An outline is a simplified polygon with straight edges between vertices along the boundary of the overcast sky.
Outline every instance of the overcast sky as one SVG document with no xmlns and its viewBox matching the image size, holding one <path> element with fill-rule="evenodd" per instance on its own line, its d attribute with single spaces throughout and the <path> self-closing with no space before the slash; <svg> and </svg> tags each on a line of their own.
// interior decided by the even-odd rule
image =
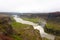
<svg viewBox="0 0 60 40">
<path fill-rule="evenodd" d="M 21 12 L 19 13 L 28 12 L 49 12 L 60 11 L 60 0 L 0 0 L 0 12 Z"/>
</svg>

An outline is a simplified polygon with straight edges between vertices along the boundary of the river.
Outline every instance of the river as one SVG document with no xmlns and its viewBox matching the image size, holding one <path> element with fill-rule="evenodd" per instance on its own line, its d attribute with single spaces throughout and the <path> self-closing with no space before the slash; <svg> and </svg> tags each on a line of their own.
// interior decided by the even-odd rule
<svg viewBox="0 0 60 40">
<path fill-rule="evenodd" d="M 55 39 L 55 36 L 51 34 L 49 34 L 45 32 L 44 33 L 44 28 L 42 26 L 32 22 L 24 20 L 16 15 L 13 15 L 13 16 L 17 23 L 18 22 L 24 24 L 32 25 L 34 29 L 35 29 L 39 30 L 41 37 L 44 37 L 48 39 L 53 40 Z M 44 21 L 42 25 L 45 25 L 45 23 Z"/>
</svg>

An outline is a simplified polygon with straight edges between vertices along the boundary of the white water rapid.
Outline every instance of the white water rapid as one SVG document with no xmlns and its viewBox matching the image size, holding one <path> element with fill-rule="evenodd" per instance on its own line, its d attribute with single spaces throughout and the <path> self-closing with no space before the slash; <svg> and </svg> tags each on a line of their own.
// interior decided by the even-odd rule
<svg viewBox="0 0 60 40">
<path fill-rule="evenodd" d="M 44 31 L 43 27 L 39 25 L 32 22 L 28 21 L 22 19 L 16 15 L 13 15 L 13 16 L 17 23 L 18 22 L 24 24 L 32 25 L 34 28 L 35 29 L 39 30 L 40 32 L 41 37 L 44 37 L 51 40 L 54 40 L 55 36 L 47 33 L 45 32 Z M 42 25 L 45 25 L 45 21 L 44 24 Z"/>
</svg>

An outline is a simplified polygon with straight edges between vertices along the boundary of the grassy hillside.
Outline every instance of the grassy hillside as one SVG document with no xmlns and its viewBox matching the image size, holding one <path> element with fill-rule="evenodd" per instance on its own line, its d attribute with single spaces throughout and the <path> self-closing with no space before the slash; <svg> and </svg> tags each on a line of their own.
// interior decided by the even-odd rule
<svg viewBox="0 0 60 40">
<path fill-rule="evenodd" d="M 21 40 L 19 39 L 26 40 L 42 40 L 40 34 L 38 30 L 34 30 L 33 26 L 25 24 L 23 24 L 13 21 L 12 24 L 11 24 L 16 33 L 16 35 L 12 36 L 16 38 L 15 36 L 18 35 L 17 38 L 17 39 Z"/>
<path fill-rule="evenodd" d="M 40 19 L 41 18 L 34 18 L 22 17 L 22 19 L 29 21 L 36 23 L 38 23 Z"/>
<path fill-rule="evenodd" d="M 42 40 L 40 34 L 38 30 L 34 30 L 33 26 L 25 24 L 23 24 L 16 22 L 13 18 L 12 16 L 12 18 L 9 16 L 5 15 L 1 15 L 0 18 L 0 40 Z"/>
<path fill-rule="evenodd" d="M 55 34 L 53 35 L 58 35 L 59 37 L 60 33 L 60 17 L 59 16 L 54 14 L 54 17 L 52 14 L 52 17 L 48 18 L 47 23 L 45 28 L 45 32 Z"/>
<path fill-rule="evenodd" d="M 52 21 L 48 21 L 46 25 L 47 28 L 55 30 L 60 30 L 60 23 Z"/>
</svg>

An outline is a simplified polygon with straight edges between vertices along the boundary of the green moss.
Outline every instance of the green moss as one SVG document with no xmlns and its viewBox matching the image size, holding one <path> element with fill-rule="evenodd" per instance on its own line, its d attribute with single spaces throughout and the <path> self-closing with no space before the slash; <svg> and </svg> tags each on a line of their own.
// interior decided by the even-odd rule
<svg viewBox="0 0 60 40">
<path fill-rule="evenodd" d="M 39 18 L 22 18 L 22 19 L 30 21 L 35 23 L 39 22 Z"/>
<path fill-rule="evenodd" d="M 25 28 L 29 27 L 32 29 L 34 28 L 30 27 L 31 25 L 23 24 L 13 21 L 11 25 L 12 25 L 13 29 L 18 33 L 16 34 L 22 34 L 19 36 L 23 35 L 22 36 L 24 35 L 28 37 L 29 34 L 25 35 L 25 31 L 26 33 Z M 13 38 L 16 40 L 22 40 L 22 38 L 16 35 L 13 35 Z"/>
<path fill-rule="evenodd" d="M 44 37 L 44 38 L 41 39 L 43 40 L 50 40 Z"/>
<path fill-rule="evenodd" d="M 15 30 L 20 31 L 18 30 L 26 28 L 32 25 L 23 24 L 16 22 L 12 22 L 12 26 Z"/>
<path fill-rule="evenodd" d="M 18 28 L 20 28 L 25 27 L 30 25 L 24 24 L 23 24 L 16 22 L 12 22 L 12 26 Z"/>
<path fill-rule="evenodd" d="M 17 40 L 22 40 L 20 39 L 25 40 L 38 40 L 36 39 L 41 40 L 41 37 L 39 36 L 40 34 L 36 32 L 38 31 L 35 31 L 32 25 L 23 24 L 13 21 L 11 25 L 12 25 L 13 28 L 17 34 L 17 35 L 13 35 L 13 38 Z M 20 36 L 17 36 L 18 34 Z"/>
<path fill-rule="evenodd" d="M 14 39 L 15 40 L 22 40 L 22 38 L 20 38 L 20 37 L 16 35 L 12 35 L 12 36 Z"/>
<path fill-rule="evenodd" d="M 23 30 L 24 28 L 27 28 L 27 27 L 32 25 L 22 24 L 15 21 L 15 20 L 13 19 L 12 23 L 11 24 L 13 28 L 17 32 L 17 35 L 15 35 L 14 34 L 12 36 L 15 40 L 23 40 L 21 37 L 19 37 L 20 35 L 18 36 L 18 34 L 25 35 L 22 32 L 24 32 L 24 30 Z M 22 30 L 21 29 L 22 29 Z"/>
<path fill-rule="evenodd" d="M 46 26 L 47 28 L 55 30 L 60 30 L 60 23 L 55 22 L 57 23 L 54 22 L 51 22 L 51 21 L 47 23 Z"/>
<path fill-rule="evenodd" d="M 48 20 L 46 25 L 44 29 L 45 29 L 45 32 L 56 35 L 60 36 L 60 22 L 57 21 L 59 20 Z"/>
</svg>

